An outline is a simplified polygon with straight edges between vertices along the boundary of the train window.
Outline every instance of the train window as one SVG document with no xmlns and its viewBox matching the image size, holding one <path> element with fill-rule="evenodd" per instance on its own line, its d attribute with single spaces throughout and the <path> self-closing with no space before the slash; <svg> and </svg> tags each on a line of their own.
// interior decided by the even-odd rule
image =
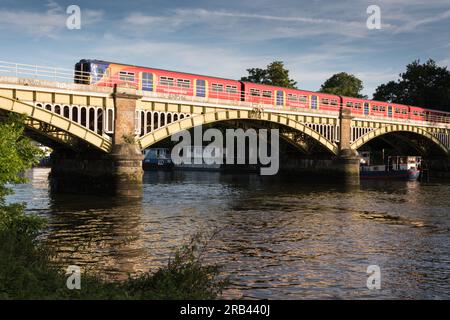
<svg viewBox="0 0 450 320">
<path fill-rule="evenodd" d="M 160 78 L 160 85 L 173 86 L 174 84 L 174 78 L 162 76 Z"/>
<path fill-rule="evenodd" d="M 376 105 L 372 105 L 372 110 L 374 111 L 378 111 L 379 107 Z"/>
<path fill-rule="evenodd" d="M 346 103 L 346 106 L 349 107 L 353 107 L 353 102 L 350 102 L 350 101 Z"/>
<path fill-rule="evenodd" d="M 222 92 L 223 90 L 223 84 L 212 83 L 212 91 L 217 92 Z"/>
<path fill-rule="evenodd" d="M 354 107 L 358 109 L 362 108 L 361 107 L 361 103 L 355 103 Z"/>
<path fill-rule="evenodd" d="M 408 114 L 407 109 L 403 109 L 402 112 L 402 114 L 407 114 L 407 112 Z"/>
<path fill-rule="evenodd" d="M 263 97 L 271 98 L 272 96 L 272 91 L 270 91 L 264 90 L 262 96 L 263 94 Z"/>
<path fill-rule="evenodd" d="M 104 66 L 100 66 L 95 64 L 92 64 L 92 73 L 93 77 L 97 80 L 99 80 L 104 76 L 109 77 L 109 69 Z M 134 76 L 134 73 L 133 74 Z"/>
<path fill-rule="evenodd" d="M 190 88 L 190 80 L 184 79 L 177 79 L 177 86 L 180 87 L 186 88 Z"/>
<path fill-rule="evenodd" d="M 148 72 L 142 72 L 142 90 L 149 91 L 153 91 L 153 74 Z"/>
<path fill-rule="evenodd" d="M 102 67 L 98 67 L 97 70 L 97 74 L 99 78 L 103 77 L 104 76 L 109 77 L 109 69 L 107 68 Z M 133 74 L 134 76 L 134 73 Z"/>
<path fill-rule="evenodd" d="M 291 101 L 296 101 L 298 100 L 298 96 L 295 94 L 288 94 L 288 100 Z"/>
<path fill-rule="evenodd" d="M 299 97 L 299 101 L 302 102 L 307 102 L 308 101 L 308 97 L 304 95 L 300 95 Z"/>
<path fill-rule="evenodd" d="M 250 95 L 255 96 L 260 96 L 260 90 L 256 89 L 250 89 Z"/>
<path fill-rule="evenodd" d="M 329 99 L 327 98 L 322 98 L 321 103 L 324 105 L 329 105 Z"/>
<path fill-rule="evenodd" d="M 395 113 L 400 113 L 400 109 L 399 108 L 395 108 Z"/>
<path fill-rule="evenodd" d="M 311 109 L 317 109 L 318 107 L 318 97 L 316 96 L 311 96 Z"/>
<path fill-rule="evenodd" d="M 332 99 L 330 104 L 333 106 L 337 106 L 338 105 L 338 101 L 336 99 Z"/>
<path fill-rule="evenodd" d="M 120 71 L 119 74 L 119 79 L 123 81 L 135 82 L 134 81 L 135 77 L 135 73 L 133 72 L 124 71 Z"/>
<path fill-rule="evenodd" d="M 386 108 L 385 106 L 381 106 L 379 107 L 380 111 L 384 111 L 383 112 L 387 109 Z"/>
<path fill-rule="evenodd" d="M 226 92 L 231 93 L 237 93 L 237 86 L 231 85 L 227 85 L 226 88 Z"/>
</svg>

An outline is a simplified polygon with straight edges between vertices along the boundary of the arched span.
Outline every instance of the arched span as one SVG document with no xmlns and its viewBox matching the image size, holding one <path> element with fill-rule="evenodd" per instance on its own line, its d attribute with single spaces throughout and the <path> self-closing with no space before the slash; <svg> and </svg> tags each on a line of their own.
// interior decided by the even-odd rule
<svg viewBox="0 0 450 320">
<path fill-rule="evenodd" d="M 431 141 L 439 147 L 444 153 L 448 154 L 449 152 L 448 148 L 437 138 L 423 128 L 410 125 L 401 125 L 393 124 L 378 128 L 362 136 L 351 144 L 351 149 L 356 150 L 371 140 L 375 138 L 389 133 L 396 132 L 408 132 L 415 133 L 424 137 Z"/>
<path fill-rule="evenodd" d="M 21 114 L 25 114 L 28 118 L 37 121 L 48 124 L 69 134 L 80 139 L 97 148 L 106 152 L 110 152 L 112 145 L 112 141 L 84 127 L 79 124 L 49 110 L 35 106 L 13 99 L 1 96 L 0 97 L 0 109 Z"/>
<path fill-rule="evenodd" d="M 329 140 L 319 133 L 305 125 L 286 116 L 279 114 L 260 112 L 256 112 L 244 110 L 228 110 L 226 111 L 219 111 L 196 115 L 186 118 L 177 121 L 153 131 L 141 137 L 138 141 L 142 150 L 147 148 L 155 143 L 160 141 L 174 134 L 183 130 L 187 130 L 196 126 L 222 121 L 233 120 L 257 120 L 273 122 L 292 128 L 309 136 L 317 141 L 333 154 L 337 155 L 338 151 L 337 145 Z"/>
</svg>

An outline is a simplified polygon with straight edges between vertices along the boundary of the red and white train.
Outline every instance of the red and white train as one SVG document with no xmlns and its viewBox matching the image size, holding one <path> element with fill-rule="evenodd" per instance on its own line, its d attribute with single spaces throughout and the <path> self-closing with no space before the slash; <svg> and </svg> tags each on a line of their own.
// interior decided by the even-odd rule
<svg viewBox="0 0 450 320">
<path fill-rule="evenodd" d="M 111 86 L 125 83 L 133 85 L 140 90 L 159 93 L 175 94 L 184 96 L 210 98 L 225 100 L 250 102 L 264 106 L 270 106 L 290 109 L 288 110 L 307 109 L 330 111 L 338 111 L 342 108 L 348 108 L 356 116 L 373 116 L 397 119 L 404 119 L 442 123 L 450 123 L 450 113 L 446 112 L 399 104 L 327 94 L 296 89 L 291 89 L 214 77 L 122 64 L 98 60 L 82 59 L 75 66 L 75 82 L 100 86 Z"/>
</svg>

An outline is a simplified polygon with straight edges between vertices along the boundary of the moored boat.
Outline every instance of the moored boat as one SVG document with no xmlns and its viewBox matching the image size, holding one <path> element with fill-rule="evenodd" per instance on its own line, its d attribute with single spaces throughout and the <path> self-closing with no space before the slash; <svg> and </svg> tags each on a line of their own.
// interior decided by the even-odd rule
<svg viewBox="0 0 450 320">
<path fill-rule="evenodd" d="M 388 157 L 387 164 L 377 165 L 368 165 L 363 162 L 360 167 L 360 179 L 386 179 L 403 180 L 414 181 L 418 179 L 420 175 L 421 157 L 415 156 L 396 156 L 392 157 Z"/>
<path fill-rule="evenodd" d="M 171 159 L 170 149 L 166 148 L 151 148 L 146 151 L 145 156 L 143 162 L 143 169 L 146 170 L 163 169 L 168 170 L 173 168 L 173 163 Z"/>
</svg>

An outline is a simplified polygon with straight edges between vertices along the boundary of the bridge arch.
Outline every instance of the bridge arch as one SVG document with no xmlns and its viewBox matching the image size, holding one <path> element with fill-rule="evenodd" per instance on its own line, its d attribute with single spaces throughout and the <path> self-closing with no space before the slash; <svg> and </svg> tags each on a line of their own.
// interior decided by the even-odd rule
<svg viewBox="0 0 450 320">
<path fill-rule="evenodd" d="M 142 150 L 147 148 L 155 143 L 167 138 L 176 133 L 201 125 L 230 120 L 257 120 L 275 123 L 294 129 L 309 136 L 318 142 L 333 154 L 338 155 L 338 146 L 316 131 L 306 125 L 284 115 L 270 113 L 239 110 L 228 110 L 226 111 L 218 111 L 195 115 L 188 117 L 182 118 L 165 126 L 163 126 L 139 138 L 138 142 Z"/>
<path fill-rule="evenodd" d="M 362 146 L 375 138 L 382 136 L 389 133 L 402 132 L 408 132 L 417 134 L 427 139 L 432 142 L 442 150 L 445 154 L 449 154 L 449 150 L 439 139 L 423 128 L 410 125 L 406 125 L 390 124 L 392 125 L 383 126 L 369 132 L 365 134 L 351 144 L 351 149 L 356 150 Z"/>
<path fill-rule="evenodd" d="M 16 99 L 0 96 L 0 110 L 3 110 L 7 112 L 12 112 L 26 115 L 28 120 L 30 120 L 49 125 L 61 131 L 79 139 L 87 143 L 92 146 L 105 152 L 109 152 L 112 147 L 112 142 L 110 138 L 102 136 L 92 131 L 78 123 L 70 120 L 62 115 L 52 112 L 52 107 L 49 103 L 42 107 L 42 104 L 38 104 L 34 105 L 26 103 Z M 56 139 L 57 141 L 62 142 L 61 140 Z"/>
</svg>

